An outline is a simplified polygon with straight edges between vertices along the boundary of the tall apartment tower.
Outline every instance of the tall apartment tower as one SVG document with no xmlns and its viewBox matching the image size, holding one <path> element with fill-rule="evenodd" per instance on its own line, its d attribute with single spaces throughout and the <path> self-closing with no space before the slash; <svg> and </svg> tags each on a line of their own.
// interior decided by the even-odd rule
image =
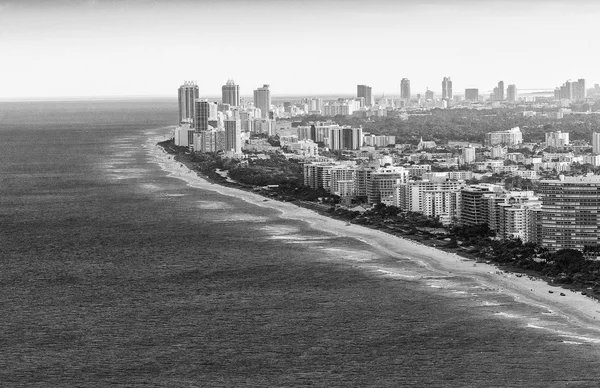
<svg viewBox="0 0 600 388">
<path fill-rule="evenodd" d="M 225 151 L 232 151 L 237 154 L 241 153 L 241 147 L 242 149 L 241 140 L 241 124 L 240 120 L 233 119 L 233 120 L 224 120 L 225 136 Z"/>
<path fill-rule="evenodd" d="M 357 85 L 357 98 L 364 98 L 366 108 L 367 107 L 371 107 L 372 105 L 372 91 L 370 86 L 364 85 Z"/>
<path fill-rule="evenodd" d="M 226 84 L 222 86 L 222 104 L 228 104 L 232 106 L 240 106 L 240 102 L 239 85 L 236 85 L 234 81 L 231 78 Z"/>
<path fill-rule="evenodd" d="M 495 100 L 498 101 L 504 101 L 505 97 L 504 95 L 505 91 L 504 85 L 504 81 L 499 81 L 498 84 L 497 89 L 495 89 L 496 93 L 495 96 Z"/>
<path fill-rule="evenodd" d="M 192 81 L 185 81 L 183 85 L 179 87 L 178 91 L 179 113 L 179 123 L 190 123 L 194 128 L 195 108 L 195 103 L 199 96 L 199 89 L 197 85 Z"/>
<path fill-rule="evenodd" d="M 264 84 L 263 87 L 254 90 L 254 107 L 261 109 L 261 118 L 269 118 L 269 113 L 271 106 L 271 95 L 268 84 Z"/>
<path fill-rule="evenodd" d="M 196 101 L 195 106 L 195 118 L 194 116 L 195 130 L 197 132 L 202 132 L 208 130 L 208 123 L 210 116 L 210 103 L 205 100 L 200 101 Z"/>
<path fill-rule="evenodd" d="M 411 95 L 410 88 L 410 80 L 404 77 L 401 81 L 401 99 L 406 101 L 410 100 Z"/>
<path fill-rule="evenodd" d="M 515 85 L 513 84 L 507 86 L 507 101 L 510 103 L 516 103 L 517 99 L 517 89 Z"/>
<path fill-rule="evenodd" d="M 600 153 L 600 133 L 598 132 L 593 132 L 592 135 L 592 144 L 593 150 L 592 148 L 593 154 L 599 155 Z"/>
<path fill-rule="evenodd" d="M 586 97 L 585 79 L 578 79 L 574 86 L 574 99 L 580 101 L 584 100 Z"/>
<path fill-rule="evenodd" d="M 598 193 L 600 189 L 600 176 L 590 176 L 588 177 L 563 177 L 557 180 L 540 180 L 539 190 L 542 200 L 542 212 L 541 217 L 542 237 L 541 242 L 543 246 L 551 251 L 568 248 L 573 249 L 582 249 L 586 246 L 595 246 L 600 245 L 600 214 L 598 210 L 600 206 L 600 197 Z"/>
<path fill-rule="evenodd" d="M 442 83 L 442 99 L 447 100 L 452 99 L 452 82 L 450 78 L 451 77 L 444 77 Z"/>
</svg>

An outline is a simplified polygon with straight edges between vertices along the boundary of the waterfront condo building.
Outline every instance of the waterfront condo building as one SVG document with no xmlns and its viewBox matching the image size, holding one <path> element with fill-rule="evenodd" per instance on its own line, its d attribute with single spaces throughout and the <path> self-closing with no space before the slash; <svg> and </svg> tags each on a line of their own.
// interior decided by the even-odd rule
<svg viewBox="0 0 600 388">
<path fill-rule="evenodd" d="M 407 183 L 409 174 L 408 170 L 402 167 L 390 166 L 380 168 L 372 173 L 367 192 L 368 202 L 369 204 L 382 203 L 388 206 L 393 205 L 397 205 L 396 194 L 396 186 L 403 183 Z"/>
<path fill-rule="evenodd" d="M 226 84 L 222 86 L 222 105 L 228 104 L 231 106 L 240 106 L 240 102 L 239 85 L 236 85 L 234 81 L 230 79 Z"/>
<path fill-rule="evenodd" d="M 183 85 L 179 87 L 178 92 L 179 116 L 179 123 L 190 123 L 193 129 L 195 127 L 194 123 L 195 115 L 195 105 L 196 101 L 199 97 L 199 88 L 194 82 L 190 81 L 185 81 Z"/>
<path fill-rule="evenodd" d="M 489 199 L 488 201 L 489 194 L 500 193 L 504 190 L 502 186 L 491 184 L 483 184 L 471 185 L 461 190 L 461 207 L 460 223 L 464 225 L 470 225 L 489 224 Z"/>
<path fill-rule="evenodd" d="M 262 118 L 270 118 L 269 114 L 271 107 L 271 94 L 269 89 L 269 85 L 266 84 L 262 87 L 254 90 L 254 106 L 259 109 L 260 109 Z"/>
<path fill-rule="evenodd" d="M 317 162 L 315 163 L 310 163 L 303 165 L 303 171 L 304 185 L 316 190 L 317 189 L 322 188 L 330 192 L 331 184 L 331 170 L 337 164 L 329 162 Z"/>
<path fill-rule="evenodd" d="M 396 185 L 396 206 L 405 211 L 419 212 L 430 217 L 439 217 L 441 222 L 447 225 L 452 223 L 453 219 L 460 217 L 460 197 L 461 191 L 466 185 L 463 181 L 429 180 L 424 179 L 419 181 L 411 181 Z"/>
<path fill-rule="evenodd" d="M 561 177 L 557 180 L 544 180 L 540 181 L 539 191 L 542 201 L 541 223 L 542 227 L 542 245 L 552 251 L 569 248 L 582 250 L 587 246 L 596 246 L 600 244 L 600 176 L 576 177 Z"/>
</svg>

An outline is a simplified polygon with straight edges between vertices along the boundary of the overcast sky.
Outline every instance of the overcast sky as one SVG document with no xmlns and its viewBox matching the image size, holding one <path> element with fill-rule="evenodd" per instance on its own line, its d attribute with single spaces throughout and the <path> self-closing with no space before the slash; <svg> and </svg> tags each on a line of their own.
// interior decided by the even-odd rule
<svg viewBox="0 0 600 388">
<path fill-rule="evenodd" d="M 583 0 L 559 1 L 509 0 L 500 1 L 468 0 L 391 1 L 379 0 L 209 0 L 205 1 L 167 0 L 0 0 L 0 98 L 145 95 L 152 96 L 175 96 L 177 87 L 185 80 L 197 80 L 202 96 L 219 95 L 221 86 L 231 77 L 240 85 L 241 95 L 251 95 L 253 89 L 269 83 L 274 95 L 355 93 L 357 84 L 372 85 L 374 95 L 398 95 L 401 78 L 410 78 L 412 94 L 423 93 L 427 87 L 439 93 L 443 76 L 452 77 L 455 94 L 469 87 L 479 88 L 481 92 L 492 89 L 499 80 L 517 85 L 518 89 L 551 89 L 569 79 L 585 78 L 589 86 L 600 82 L 599 39 L 600 2 Z"/>
</svg>

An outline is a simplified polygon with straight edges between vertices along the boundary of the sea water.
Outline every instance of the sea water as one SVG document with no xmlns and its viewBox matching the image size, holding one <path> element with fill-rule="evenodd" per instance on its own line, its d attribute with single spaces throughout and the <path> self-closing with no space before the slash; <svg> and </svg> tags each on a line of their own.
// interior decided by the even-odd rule
<svg viewBox="0 0 600 388">
<path fill-rule="evenodd" d="M 269 387 L 598 387 L 600 380 L 600 342 L 593 332 L 542 306 L 532 305 L 486 287 L 475 279 L 457 275 L 442 275 L 403 252 L 393 257 L 363 241 L 318 230 L 269 207 L 269 203 L 253 204 L 231 195 L 188 185 L 182 172 L 173 174 L 176 163 L 154 146 L 157 141 L 171 137 L 168 127 L 177 121 L 176 101 L 143 101 L 0 102 L 0 386 L 64 387 L 68 386 Z"/>
</svg>

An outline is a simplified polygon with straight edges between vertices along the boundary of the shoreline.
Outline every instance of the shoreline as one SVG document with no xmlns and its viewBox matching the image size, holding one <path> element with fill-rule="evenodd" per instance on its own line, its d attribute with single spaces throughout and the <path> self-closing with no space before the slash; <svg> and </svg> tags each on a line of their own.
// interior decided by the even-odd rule
<svg viewBox="0 0 600 388">
<path fill-rule="evenodd" d="M 232 196 L 262 207 L 266 207 L 279 211 L 282 217 L 306 222 L 312 228 L 343 237 L 355 238 L 391 258 L 407 258 L 416 263 L 421 263 L 441 276 L 465 276 L 473 279 L 487 289 L 509 296 L 517 301 L 558 313 L 578 326 L 595 331 L 600 336 L 600 302 L 582 294 L 547 282 L 543 279 L 527 275 L 517 276 L 495 265 L 474 260 L 377 229 L 354 224 L 348 225 L 345 221 L 328 216 L 307 206 L 301 206 L 295 201 L 290 203 L 263 196 L 247 188 L 239 187 L 234 184 L 223 184 L 213 182 L 193 168 L 193 163 L 181 160 L 154 142 L 157 158 L 162 154 L 163 162 L 171 160 L 172 166 L 162 168 L 172 176 L 184 180 L 189 186 L 218 192 L 223 195 Z M 394 268 L 394 264 L 370 261 L 359 262 L 343 261 L 346 263 L 383 276 L 406 277 L 400 268 Z M 588 341 L 600 343 L 600 340 L 587 338 Z"/>
</svg>

